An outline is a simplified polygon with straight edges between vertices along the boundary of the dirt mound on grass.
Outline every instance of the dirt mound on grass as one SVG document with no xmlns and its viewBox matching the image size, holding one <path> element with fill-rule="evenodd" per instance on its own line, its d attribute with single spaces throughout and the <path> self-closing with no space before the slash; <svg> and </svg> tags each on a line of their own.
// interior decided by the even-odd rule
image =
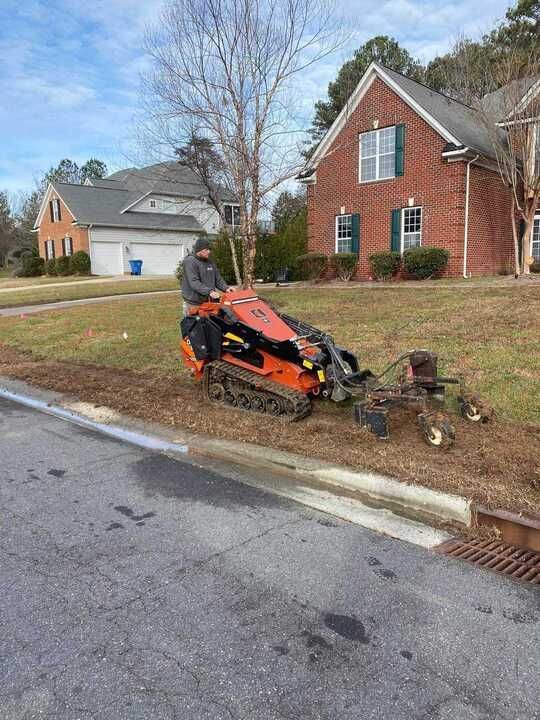
<svg viewBox="0 0 540 720">
<path fill-rule="evenodd" d="M 39 387 L 71 394 L 81 400 L 108 407 L 142 419 L 202 432 L 218 437 L 269 446 L 356 468 L 381 472 L 397 478 L 469 497 L 490 506 L 523 511 L 540 512 L 540 426 L 495 421 L 488 425 L 471 425 L 455 416 L 456 443 L 449 451 L 441 452 L 426 446 L 412 413 L 403 412 L 392 416 L 390 442 L 382 442 L 354 424 L 349 412 L 332 405 L 315 402 L 313 415 L 299 422 L 291 424 L 254 414 L 222 409 L 202 401 L 199 389 L 189 380 L 174 375 L 157 377 L 126 370 L 77 363 L 42 361 L 31 355 L 18 352 L 9 347 L 0 346 L 0 374 L 20 379 Z"/>
</svg>

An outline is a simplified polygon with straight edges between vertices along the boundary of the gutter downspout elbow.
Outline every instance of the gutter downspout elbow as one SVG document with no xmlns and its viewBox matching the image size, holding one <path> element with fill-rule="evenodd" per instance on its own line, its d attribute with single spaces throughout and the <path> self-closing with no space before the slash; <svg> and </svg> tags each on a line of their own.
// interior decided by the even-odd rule
<svg viewBox="0 0 540 720">
<path fill-rule="evenodd" d="M 468 279 L 467 263 L 468 255 L 468 237 L 469 215 L 469 205 L 470 183 L 470 168 L 472 164 L 478 160 L 479 156 L 478 154 L 467 163 L 466 176 L 466 186 L 465 209 L 464 241 L 463 271 L 463 278 Z"/>
</svg>

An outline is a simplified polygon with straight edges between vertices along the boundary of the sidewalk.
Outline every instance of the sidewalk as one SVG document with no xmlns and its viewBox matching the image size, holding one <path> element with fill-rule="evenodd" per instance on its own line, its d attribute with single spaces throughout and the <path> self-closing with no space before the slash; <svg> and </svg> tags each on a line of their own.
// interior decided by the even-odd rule
<svg viewBox="0 0 540 720">
<path fill-rule="evenodd" d="M 139 282 L 147 280 L 153 280 L 165 278 L 167 276 L 161 276 L 149 275 L 136 278 L 130 275 L 121 275 L 117 276 L 88 278 L 64 282 L 41 283 L 37 283 L 25 285 L 18 285 L 7 288 L 2 288 L 0 282 L 0 293 L 4 293 L 43 289 L 59 287 L 68 287 L 74 285 L 115 282 L 125 281 L 132 282 Z"/>
<path fill-rule="evenodd" d="M 118 300 L 131 300 L 139 298 L 141 299 L 158 295 L 171 294 L 177 294 L 180 302 L 180 295 L 179 290 L 160 290 L 156 291 L 120 294 L 99 297 L 65 301 L 60 301 L 44 304 L 39 304 L 24 306 L 18 306 L 0 309 L 0 317 L 12 317 L 22 315 L 33 314 L 53 310 L 59 310 L 81 305 L 108 302 Z"/>
</svg>

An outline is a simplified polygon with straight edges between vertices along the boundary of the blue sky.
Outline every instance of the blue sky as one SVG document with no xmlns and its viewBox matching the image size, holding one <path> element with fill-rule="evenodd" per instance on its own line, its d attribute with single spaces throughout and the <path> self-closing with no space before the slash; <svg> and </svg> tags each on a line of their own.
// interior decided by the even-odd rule
<svg viewBox="0 0 540 720">
<path fill-rule="evenodd" d="M 111 171 L 134 164 L 133 139 L 139 100 L 140 74 L 148 64 L 142 45 L 145 27 L 158 19 L 160 3 L 150 0 L 0 0 L 0 136 L 4 144 L 0 156 L 0 188 L 12 191 L 30 189 L 35 179 L 65 156 L 81 163 L 92 156 L 105 160 Z M 325 95 L 327 85 L 343 61 L 351 55 L 353 50 L 375 34 L 392 35 L 414 55 L 425 61 L 448 48 L 459 33 L 476 36 L 489 29 L 495 20 L 503 17 L 509 2 L 504 0 L 338 0 L 351 35 L 348 45 L 309 72 L 302 80 L 303 104 L 308 125 L 313 102 Z"/>
</svg>

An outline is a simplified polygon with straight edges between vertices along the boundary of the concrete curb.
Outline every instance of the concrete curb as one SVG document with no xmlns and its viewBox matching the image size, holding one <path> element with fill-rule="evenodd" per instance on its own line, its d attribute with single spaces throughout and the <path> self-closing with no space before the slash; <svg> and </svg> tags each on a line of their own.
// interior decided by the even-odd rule
<svg viewBox="0 0 540 720">
<path fill-rule="evenodd" d="M 212 438 L 208 436 L 175 430 L 123 416 L 113 410 L 80 402 L 59 394 L 36 389 L 21 381 L 1 377 L 0 396 L 108 435 L 140 446 L 174 455 L 204 456 L 291 477 L 304 484 L 343 498 L 356 499 L 369 506 L 387 509 L 406 518 L 443 522 L 453 521 L 469 527 L 471 523 L 471 502 L 466 498 L 404 483 L 386 476 L 368 472 L 356 472 L 346 468 L 293 454 L 256 445 Z"/>
</svg>

